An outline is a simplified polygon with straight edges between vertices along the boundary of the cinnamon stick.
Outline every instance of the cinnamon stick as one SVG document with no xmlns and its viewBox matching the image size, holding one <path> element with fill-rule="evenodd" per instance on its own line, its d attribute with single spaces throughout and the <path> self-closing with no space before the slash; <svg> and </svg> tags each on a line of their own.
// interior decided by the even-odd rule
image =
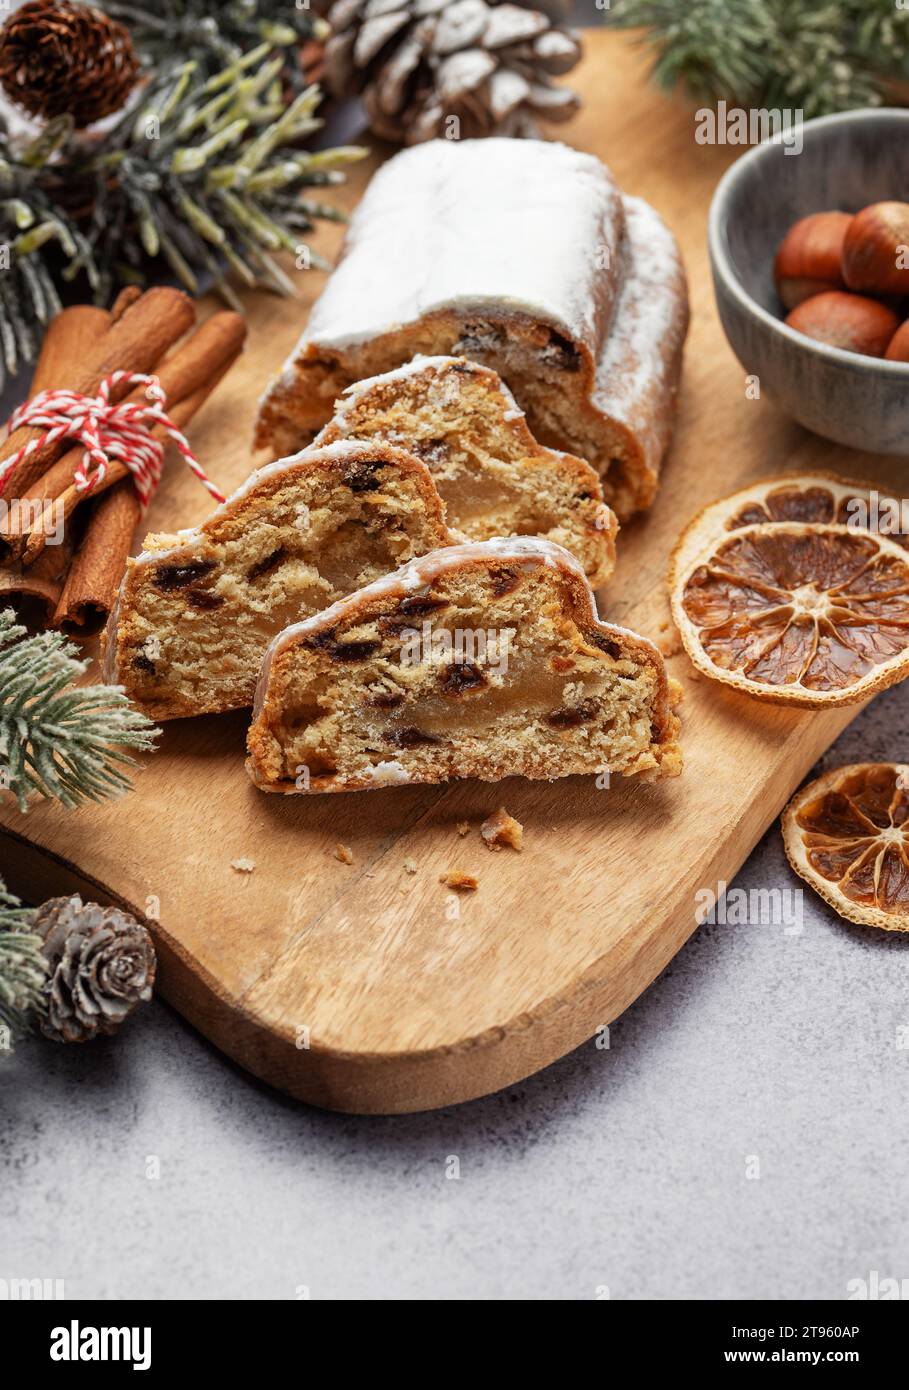
<svg viewBox="0 0 909 1390">
<path fill-rule="evenodd" d="M 195 305 L 183 292 L 167 287 L 154 287 L 127 305 L 120 315 L 83 355 L 75 350 L 71 339 L 67 342 L 72 320 L 66 321 L 57 332 L 63 334 L 63 343 L 58 340 L 55 352 L 65 354 L 62 366 L 57 358 L 60 379 L 43 382 L 42 390 L 50 385 L 74 390 L 82 394 L 94 394 L 103 378 L 117 370 L 149 372 L 164 354 L 191 326 L 195 317 Z M 0 492 L 0 498 L 19 498 L 64 451 L 65 443 L 61 440 L 35 451 L 21 460 L 8 476 Z M 41 429 L 19 428 L 6 443 L 0 455 L 0 465 L 26 444 L 41 437 Z M 127 392 L 125 386 L 118 396 L 111 397 L 119 400 Z"/>
<path fill-rule="evenodd" d="M 47 327 L 30 386 L 30 398 L 64 379 L 73 369 L 73 364 L 86 358 L 109 327 L 111 316 L 104 308 L 88 305 L 75 305 L 63 310 L 53 318 Z M 38 599 L 45 607 L 45 622 L 49 621 L 55 610 L 62 591 L 66 568 L 72 555 L 73 544 L 48 546 L 37 563 L 24 573 L 21 565 L 15 563 L 11 569 L 0 570 L 0 595 L 11 598 L 17 596 Z M 4 502 L 0 500 L 0 531 L 13 524 L 18 530 L 22 521 L 21 509 L 14 503 L 12 516 Z"/>
<path fill-rule="evenodd" d="M 91 512 L 82 544 L 54 604 L 52 622 L 54 626 L 72 625 L 80 628 L 87 635 L 98 630 L 107 620 L 131 549 L 134 534 L 141 515 L 140 503 L 130 479 L 123 479 L 96 501 Z M 30 569 L 38 568 L 40 560 Z"/>
<path fill-rule="evenodd" d="M 102 308 L 89 305 L 76 305 L 62 310 L 48 324 L 30 386 L 29 398 L 60 384 L 63 378 L 74 369 L 75 364 L 83 362 L 109 327 L 112 315 Z M 13 450 L 4 445 L 3 451 L 6 456 Z"/>
<path fill-rule="evenodd" d="M 246 324 L 241 316 L 231 311 L 222 311 L 214 315 L 190 335 L 157 369 L 156 374 L 160 385 L 167 396 L 166 408 L 170 414 L 171 408 L 201 387 L 241 350 L 246 334 Z M 57 498 L 72 487 L 75 468 L 81 460 L 83 448 L 80 444 L 70 450 L 60 459 L 30 488 L 23 493 L 23 501 Z M 128 471 L 115 461 L 112 467 L 120 470 L 114 478 L 109 468 L 106 482 L 109 487 Z M 127 399 L 141 402 L 145 392 L 145 387 L 137 387 Z M 99 495 L 96 488 L 92 496 Z"/>
<path fill-rule="evenodd" d="M 134 531 L 141 517 L 141 507 L 131 479 L 124 477 L 97 499 L 89 517 L 84 537 L 70 569 L 53 617 L 54 626 L 73 625 L 88 633 L 96 630 L 105 623 L 113 606 L 132 546 Z M 182 430 L 236 360 L 236 351 L 202 388 L 176 405 L 168 414 Z M 41 564 L 40 557 L 32 569 Z"/>
<path fill-rule="evenodd" d="M 137 285 L 130 285 L 120 291 L 110 311 L 110 318 L 112 323 L 118 321 L 127 309 L 141 297 L 142 291 Z"/>
<path fill-rule="evenodd" d="M 159 382 L 167 396 L 166 411 L 179 429 L 192 416 L 241 351 L 247 332 L 245 320 L 233 311 L 222 311 L 214 315 L 201 326 L 162 364 L 157 373 Z M 74 470 L 81 460 L 83 448 L 79 445 L 54 464 L 30 493 L 22 499 L 27 505 L 21 507 L 23 526 L 18 529 L 13 522 L 0 527 L 0 537 L 12 554 L 21 554 L 24 564 L 33 562 L 56 527 L 67 522 L 77 506 L 88 497 L 96 498 L 128 475 L 128 467 L 118 460 L 111 460 L 103 481 L 88 494 L 77 489 L 73 480 Z M 129 399 L 141 400 L 145 390 L 144 386 L 136 390 Z M 163 430 L 152 431 L 160 440 L 167 437 Z M 187 402 L 192 402 L 188 415 L 185 409 Z"/>
<path fill-rule="evenodd" d="M 60 600 L 74 547 L 68 535 L 60 546 L 48 546 L 34 564 L 24 571 L 20 564 L 0 571 L 0 597 L 5 598 L 28 598 L 38 600 L 44 607 L 40 625 L 48 626 L 52 620 Z"/>
</svg>

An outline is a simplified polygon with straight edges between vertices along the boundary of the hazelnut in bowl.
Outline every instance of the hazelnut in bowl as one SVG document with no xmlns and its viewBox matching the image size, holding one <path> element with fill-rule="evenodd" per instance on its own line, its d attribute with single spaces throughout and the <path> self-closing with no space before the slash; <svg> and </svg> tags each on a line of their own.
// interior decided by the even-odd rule
<svg viewBox="0 0 909 1390">
<path fill-rule="evenodd" d="M 817 434 L 859 450 L 909 455 L 909 193 L 909 110 L 883 108 L 851 112 L 810 120 L 801 127 L 802 150 L 775 140 L 764 142 L 738 159 L 718 184 L 709 213 L 709 247 L 717 305 L 726 336 L 747 373 L 756 375 L 764 393 L 789 415 Z"/>
</svg>

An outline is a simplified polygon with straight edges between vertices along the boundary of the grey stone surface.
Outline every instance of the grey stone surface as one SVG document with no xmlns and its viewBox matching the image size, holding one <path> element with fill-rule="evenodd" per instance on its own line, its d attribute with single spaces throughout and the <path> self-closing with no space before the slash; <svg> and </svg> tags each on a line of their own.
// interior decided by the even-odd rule
<svg viewBox="0 0 909 1390">
<path fill-rule="evenodd" d="M 303 1285 L 314 1299 L 593 1299 L 605 1285 L 613 1298 L 845 1298 L 852 1278 L 909 1277 L 909 1045 L 908 939 L 849 926 L 806 890 L 803 933 L 790 936 L 782 925 L 704 926 L 640 1000 L 612 1027 L 609 1051 L 588 1044 L 535 1078 L 486 1100 L 424 1116 L 363 1119 L 318 1112 L 281 1097 L 235 1068 L 162 1004 L 147 1005 L 118 1039 L 76 1049 L 29 1041 L 1 1069 L 0 1161 L 5 1175 L 0 1277 L 63 1278 L 70 1297 L 295 1298 Z M 823 763 L 909 758 L 909 686 L 882 696 L 847 731 Z M 774 826 L 744 866 L 737 887 L 796 889 Z M 460 1178 L 445 1177 L 450 1156 L 460 1160 Z M 145 1176 L 151 1155 L 160 1164 L 160 1178 Z"/>
</svg>

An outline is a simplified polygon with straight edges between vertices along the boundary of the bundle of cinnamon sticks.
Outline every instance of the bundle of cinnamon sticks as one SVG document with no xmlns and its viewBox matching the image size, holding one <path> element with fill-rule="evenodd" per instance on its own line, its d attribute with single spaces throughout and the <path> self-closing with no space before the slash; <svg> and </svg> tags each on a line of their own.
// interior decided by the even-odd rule
<svg viewBox="0 0 909 1390">
<path fill-rule="evenodd" d="M 88 634 L 105 623 L 115 598 L 141 515 L 140 500 L 125 464 L 111 460 L 103 480 L 88 493 L 76 489 L 73 475 L 83 456 L 83 446 L 62 440 L 41 447 L 20 459 L 0 488 L 0 598 L 22 594 L 43 604 L 46 626 L 72 626 Z M 49 325 L 31 385 L 29 399 L 53 387 L 95 396 L 101 382 L 116 370 L 156 375 L 166 395 L 165 413 L 182 431 L 240 354 L 247 329 L 241 315 L 227 311 L 217 313 L 191 332 L 197 314 L 193 301 L 182 292 L 165 286 L 142 291 L 131 288 L 123 291 L 110 311 L 92 306 L 74 306 L 59 313 Z M 42 429 L 18 428 L 0 448 L 0 467 L 28 442 L 42 437 Z M 138 398 L 145 389 L 126 386 L 112 392 L 111 400 Z"/>
</svg>

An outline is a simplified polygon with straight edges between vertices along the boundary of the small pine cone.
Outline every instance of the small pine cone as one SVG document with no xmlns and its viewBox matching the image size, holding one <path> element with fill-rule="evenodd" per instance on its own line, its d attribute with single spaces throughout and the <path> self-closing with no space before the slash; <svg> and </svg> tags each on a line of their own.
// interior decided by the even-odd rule
<svg viewBox="0 0 909 1390">
<path fill-rule="evenodd" d="M 120 109 L 136 82 L 140 65 L 127 28 L 95 7 L 70 0 L 30 0 L 10 16 L 0 33 L 0 83 L 9 98 L 35 117 L 48 120 L 61 115 L 71 114 L 78 128 L 86 127 Z"/>
<path fill-rule="evenodd" d="M 559 0 L 541 0 L 540 7 L 481 0 L 338 0 L 327 14 L 333 30 L 325 53 L 327 85 L 337 97 L 360 92 L 373 129 L 384 138 L 413 145 L 442 135 L 467 138 L 501 135 L 538 136 L 537 120 L 559 121 L 571 118 L 581 105 L 577 94 L 551 80 L 573 69 L 583 53 L 578 35 L 559 26 L 558 20 L 565 8 Z"/>
<path fill-rule="evenodd" d="M 47 1014 L 38 1023 L 45 1036 L 58 1042 L 83 1042 L 101 1034 L 113 1034 L 138 1003 L 151 998 L 157 958 L 147 929 L 125 912 L 91 903 L 83 904 L 79 895 L 50 899 L 37 912 L 33 930 L 43 938 L 43 947 L 50 969 L 46 986 Z"/>
</svg>

